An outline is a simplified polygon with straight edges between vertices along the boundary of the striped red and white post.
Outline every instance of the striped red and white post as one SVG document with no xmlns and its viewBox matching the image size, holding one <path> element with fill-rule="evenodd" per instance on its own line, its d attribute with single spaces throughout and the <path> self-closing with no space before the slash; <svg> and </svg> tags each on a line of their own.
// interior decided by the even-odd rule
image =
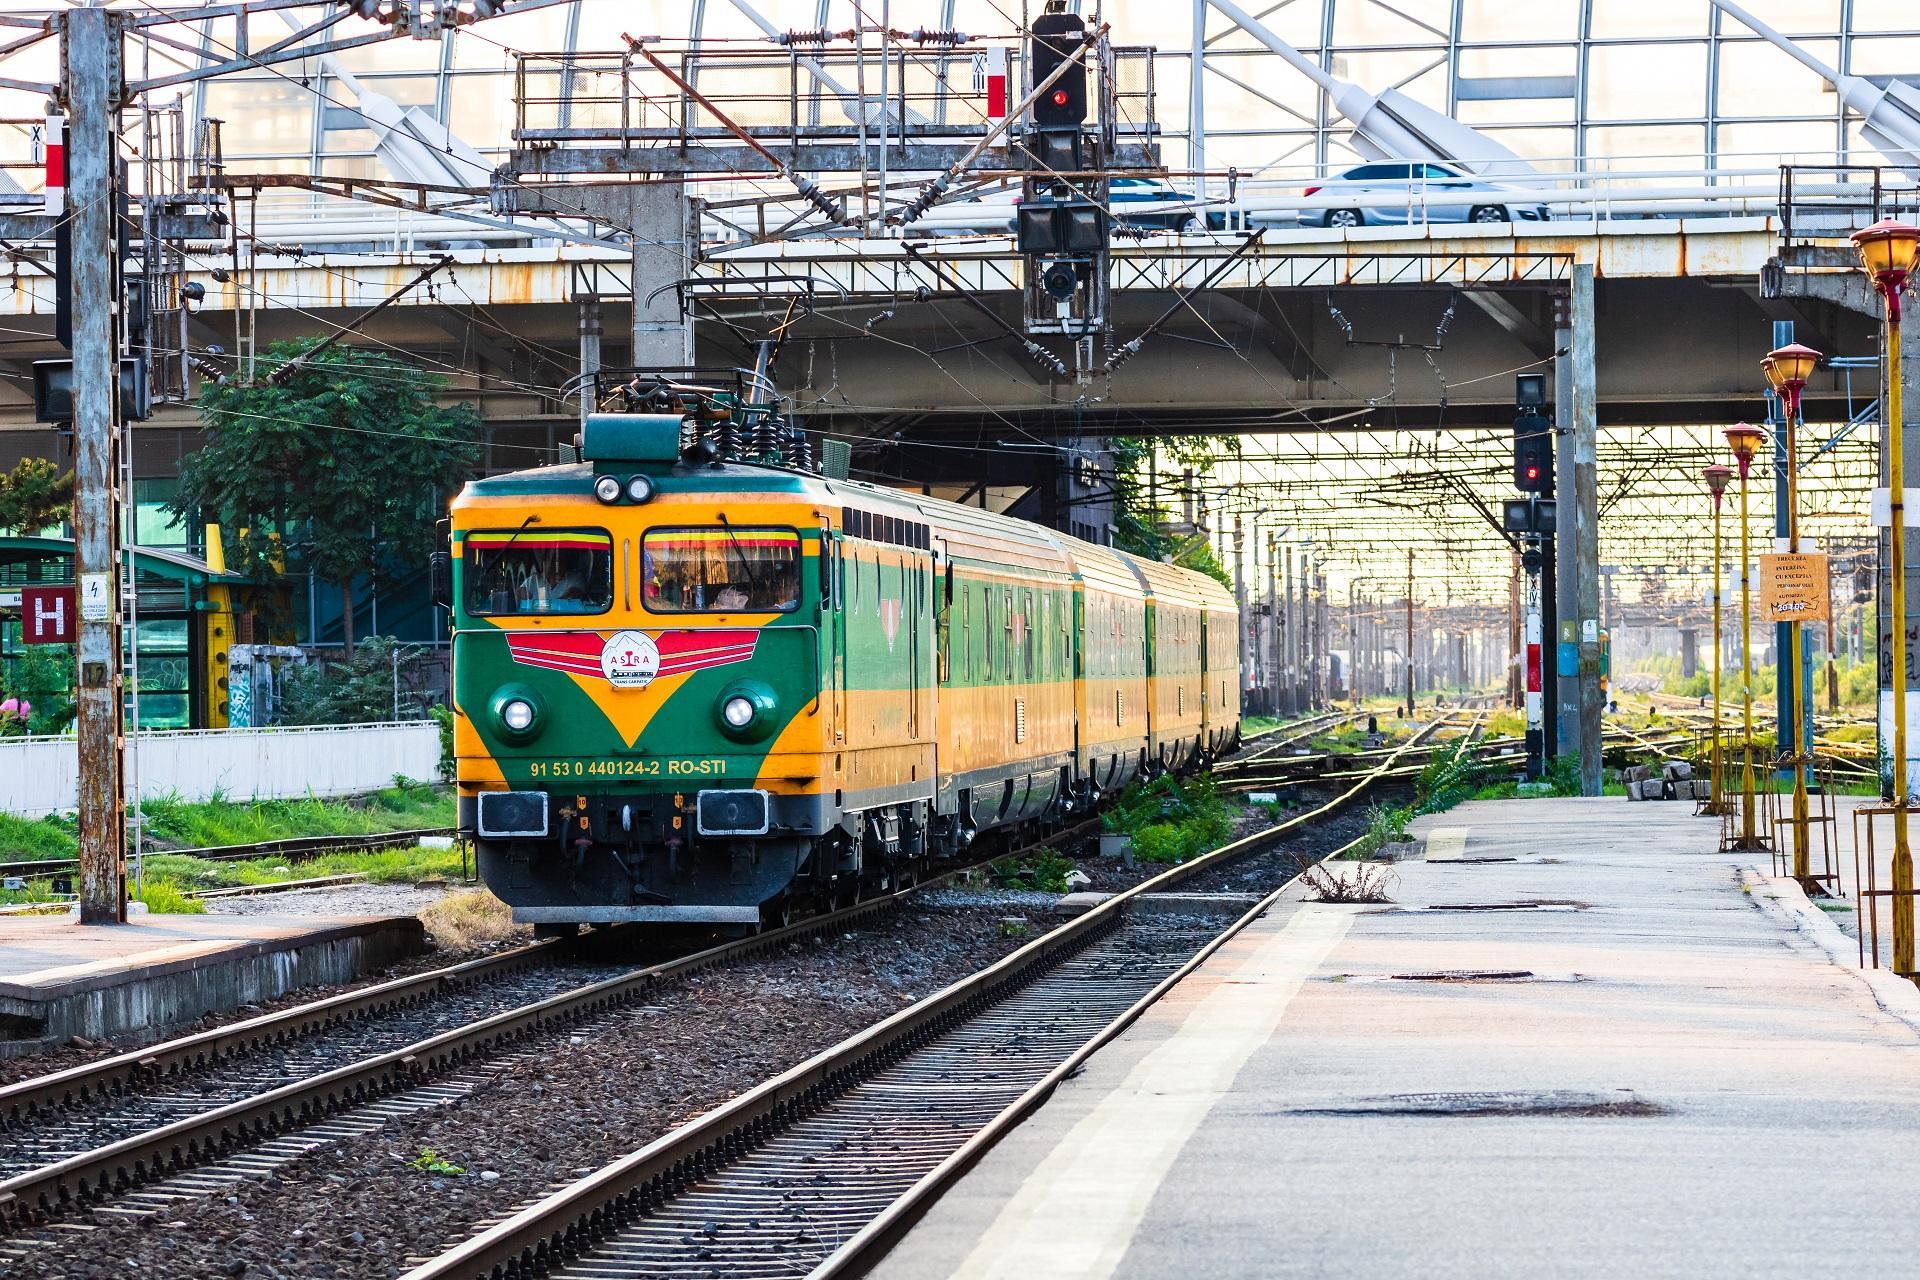
<svg viewBox="0 0 1920 1280">
<path fill-rule="evenodd" d="M 65 118 L 61 115 L 48 115 L 45 120 L 43 140 L 45 186 L 45 213 L 51 217 L 63 217 L 65 210 L 66 169 L 65 144 Z"/>
<path fill-rule="evenodd" d="M 986 113 L 990 120 L 996 123 L 1006 118 L 1009 106 L 1008 83 L 1008 49 L 1004 46 L 994 46 L 984 50 L 984 64 L 987 105 Z"/>
</svg>

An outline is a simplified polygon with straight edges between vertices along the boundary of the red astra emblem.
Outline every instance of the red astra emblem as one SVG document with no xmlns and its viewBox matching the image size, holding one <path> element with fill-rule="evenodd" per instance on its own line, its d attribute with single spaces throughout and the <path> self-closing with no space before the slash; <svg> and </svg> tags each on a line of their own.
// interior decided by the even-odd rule
<svg viewBox="0 0 1920 1280">
<path fill-rule="evenodd" d="M 759 634 L 757 630 L 725 630 L 673 631 L 648 633 L 658 650 L 658 666 L 648 679 L 661 678 L 744 661 L 753 657 Z M 516 663 L 605 680 L 609 679 L 603 659 L 609 640 L 609 632 L 515 632 L 508 635 L 509 650 Z M 616 687 L 644 687 L 644 682 L 615 681 Z"/>
</svg>

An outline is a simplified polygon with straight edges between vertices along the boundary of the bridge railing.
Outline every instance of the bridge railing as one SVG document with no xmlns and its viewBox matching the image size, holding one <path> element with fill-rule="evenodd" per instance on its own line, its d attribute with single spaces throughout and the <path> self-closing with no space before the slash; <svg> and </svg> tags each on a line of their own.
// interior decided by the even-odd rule
<svg viewBox="0 0 1920 1280">
<path fill-rule="evenodd" d="M 912 47 L 910 34 L 896 32 L 882 45 L 849 46 L 843 38 L 786 44 L 658 42 L 643 52 L 517 52 L 514 56 L 514 144 L 520 148 L 592 143 L 620 146 L 732 141 L 735 127 L 767 143 L 878 142 L 970 141 L 984 135 L 1019 92 L 1025 78 L 1020 49 L 1006 48 L 1007 79 L 997 90 L 990 85 L 987 50 L 932 42 Z M 1126 141 L 1145 141 L 1155 133 L 1153 48 L 1112 46 L 1109 57 L 1091 59 L 1105 91 L 1113 94 L 1116 137 Z"/>
<path fill-rule="evenodd" d="M 1783 241 L 1839 237 L 1886 217 L 1914 220 L 1920 213 L 1920 189 L 1903 171 L 1880 166 L 1805 164 L 1789 164 L 1780 166 L 1778 203 Z"/>
</svg>

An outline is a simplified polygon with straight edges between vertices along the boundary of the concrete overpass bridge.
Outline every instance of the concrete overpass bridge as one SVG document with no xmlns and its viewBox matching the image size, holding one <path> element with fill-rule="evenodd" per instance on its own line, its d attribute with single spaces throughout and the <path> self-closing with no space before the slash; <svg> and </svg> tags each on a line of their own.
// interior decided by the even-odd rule
<svg viewBox="0 0 1920 1280">
<path fill-rule="evenodd" d="M 345 322 L 399 292 L 364 334 L 439 359 L 497 422 L 568 418 L 565 387 L 578 368 L 582 315 L 597 312 L 606 367 L 626 365 L 633 321 L 688 306 L 695 364 L 729 366 L 749 359 L 747 342 L 784 327 L 779 383 L 806 415 L 939 443 L 972 438 L 1004 418 L 1043 438 L 1110 430 L 1188 434 L 1364 424 L 1403 427 L 1504 425 L 1511 419 L 1511 380 L 1488 375 L 1552 359 L 1570 320 L 1558 306 L 1576 264 L 1595 273 L 1599 405 L 1610 424 L 1724 421 L 1756 411 L 1754 365 L 1770 344 L 1769 320 L 1790 319 L 1803 339 L 1830 353 L 1868 353 L 1876 340 L 1868 318 L 1830 299 L 1767 296 L 1762 276 L 1780 272 L 1781 222 L 1773 216 L 1267 231 L 1249 248 L 1236 235 L 1160 236 L 1114 250 L 1115 348 L 1146 332 L 1138 354 L 1082 386 L 1036 362 L 1013 336 L 1024 263 L 1004 236 L 930 241 L 812 239 L 698 254 L 684 276 L 649 276 L 636 310 L 630 252 L 575 244 L 328 254 L 277 242 L 238 260 L 208 244 L 189 255 L 189 279 L 204 288 L 189 342 L 243 357 L 252 345 Z M 52 280 L 17 258 L 0 268 L 0 314 L 10 329 L 5 416 L 18 429 L 30 359 L 51 355 Z M 1811 418 L 1843 411 L 1847 388 L 1830 380 L 1809 389 Z M 440 255 L 450 260 L 424 287 L 399 291 Z"/>
</svg>

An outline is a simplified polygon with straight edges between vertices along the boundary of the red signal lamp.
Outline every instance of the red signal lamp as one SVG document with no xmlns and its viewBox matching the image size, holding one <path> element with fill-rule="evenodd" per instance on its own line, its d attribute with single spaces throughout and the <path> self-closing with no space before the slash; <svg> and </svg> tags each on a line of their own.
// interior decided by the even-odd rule
<svg viewBox="0 0 1920 1280">
<path fill-rule="evenodd" d="M 1069 101 L 1069 95 L 1066 90 L 1057 88 L 1052 92 L 1051 99 L 1054 105 L 1058 107 L 1065 107 Z"/>
</svg>

